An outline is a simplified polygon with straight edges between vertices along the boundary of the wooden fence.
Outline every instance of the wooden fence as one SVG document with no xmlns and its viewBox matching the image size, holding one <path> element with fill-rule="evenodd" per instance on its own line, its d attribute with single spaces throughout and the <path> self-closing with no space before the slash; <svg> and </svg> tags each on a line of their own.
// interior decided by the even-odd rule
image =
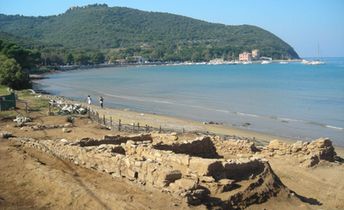
<svg viewBox="0 0 344 210">
<path fill-rule="evenodd" d="M 144 132 L 149 132 L 156 131 L 160 133 L 175 132 L 182 133 L 186 132 L 184 128 L 180 129 L 175 129 L 165 128 L 161 127 L 163 126 L 155 127 L 145 124 L 141 124 L 137 122 L 131 124 L 127 124 L 123 123 L 122 119 L 115 119 L 110 116 L 110 117 L 104 115 L 100 115 L 98 112 L 93 110 L 89 108 L 86 108 L 88 117 L 94 122 L 98 123 L 98 124 L 106 127 L 114 131 L 125 132 L 139 133 Z"/>
<path fill-rule="evenodd" d="M 156 131 L 160 133 L 168 133 L 175 132 L 180 133 L 184 133 L 187 131 L 183 128 L 179 129 L 175 128 L 164 128 L 160 125 L 159 127 L 154 127 L 150 125 L 146 124 L 141 124 L 137 122 L 131 124 L 127 124 L 122 121 L 122 119 L 116 119 L 111 116 L 107 116 L 99 114 L 100 113 L 95 110 L 94 110 L 89 107 L 81 106 L 82 108 L 86 109 L 86 116 L 94 122 L 98 124 L 114 131 L 125 132 L 137 133 L 148 132 Z M 58 107 L 49 103 L 49 109 L 48 113 L 52 113 L 53 112 L 55 108 L 57 108 L 61 110 L 61 107 Z M 66 104 L 66 103 L 62 105 L 73 105 L 71 104 Z M 75 114 L 70 114 L 73 115 Z"/>
<path fill-rule="evenodd" d="M 98 112 L 88 107 L 82 106 L 87 111 L 86 115 L 90 120 L 113 131 L 135 133 L 150 132 L 155 131 L 161 133 L 173 133 L 171 132 L 182 133 L 189 132 L 206 135 L 216 135 L 221 137 L 225 140 L 246 140 L 256 142 L 260 144 L 258 139 L 254 137 L 242 137 L 234 135 L 217 134 L 210 132 L 206 131 L 194 130 L 187 130 L 183 128 L 164 128 L 160 125 L 159 127 L 155 127 L 145 124 L 143 125 L 138 122 L 130 124 L 123 123 L 122 119 L 115 119 L 111 116 L 100 115 Z M 49 105 L 49 114 L 53 109 L 53 107 Z"/>
</svg>

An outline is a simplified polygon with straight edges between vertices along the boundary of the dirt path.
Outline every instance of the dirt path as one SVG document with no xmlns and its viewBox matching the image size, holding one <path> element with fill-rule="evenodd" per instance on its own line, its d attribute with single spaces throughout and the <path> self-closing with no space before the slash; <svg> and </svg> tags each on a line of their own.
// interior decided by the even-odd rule
<svg viewBox="0 0 344 210">
<path fill-rule="evenodd" d="M 301 167 L 293 161 L 282 158 L 273 158 L 269 160 L 269 161 L 274 171 L 280 178 L 285 185 L 290 189 L 303 196 L 307 197 L 309 202 L 315 204 L 319 202 L 320 206 L 314 205 L 314 209 L 344 209 L 344 164 L 328 163 L 323 163 L 315 167 L 311 168 L 307 168 Z"/>
</svg>

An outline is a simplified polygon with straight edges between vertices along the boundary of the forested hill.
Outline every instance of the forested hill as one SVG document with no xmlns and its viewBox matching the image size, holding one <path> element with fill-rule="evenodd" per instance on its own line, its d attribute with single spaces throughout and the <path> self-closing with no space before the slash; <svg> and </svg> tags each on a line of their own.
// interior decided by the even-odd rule
<svg viewBox="0 0 344 210">
<path fill-rule="evenodd" d="M 241 52 L 246 50 L 259 49 L 262 55 L 277 58 L 298 58 L 297 54 L 291 46 L 273 34 L 256 26 L 245 25 L 233 26 L 211 23 L 173 14 L 154 12 L 147 12 L 134 9 L 118 7 L 109 7 L 105 5 L 92 5 L 83 7 L 74 7 L 59 15 L 43 17 L 28 17 L 16 15 L 0 15 L 0 31 L 19 37 L 25 38 L 52 46 L 59 46 L 68 49 L 108 50 L 107 54 L 111 51 L 116 58 L 121 58 L 122 54 L 141 55 L 153 60 L 208 60 L 214 58 L 221 58 L 230 59 L 237 56 Z"/>
</svg>

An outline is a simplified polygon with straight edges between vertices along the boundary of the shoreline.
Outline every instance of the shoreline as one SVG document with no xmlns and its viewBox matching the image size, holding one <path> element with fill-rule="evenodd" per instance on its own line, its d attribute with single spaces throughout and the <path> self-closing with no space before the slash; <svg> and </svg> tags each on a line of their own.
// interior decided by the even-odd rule
<svg viewBox="0 0 344 210">
<path fill-rule="evenodd" d="M 226 61 L 214 62 L 210 61 L 206 62 L 207 61 L 201 62 L 160 62 L 138 63 L 132 63 L 110 64 L 105 64 L 83 65 L 77 65 L 61 66 L 57 66 L 58 70 L 51 70 L 47 72 L 38 73 L 34 74 L 30 74 L 30 78 L 33 80 L 45 79 L 46 77 L 43 75 L 47 75 L 62 72 L 80 70 L 86 70 L 95 68 L 99 68 L 122 67 L 126 67 L 149 66 L 167 66 L 190 65 L 245 65 L 249 63 L 243 61 L 239 61 L 235 60 L 236 61 Z M 283 60 L 278 59 L 269 61 L 273 64 L 277 64 L 281 62 L 292 63 L 299 63 L 303 60 L 301 59 Z M 262 60 L 254 60 L 256 61 L 252 61 L 248 64 L 261 64 Z"/>
<path fill-rule="evenodd" d="M 324 136 L 319 135 L 315 135 L 319 133 L 313 133 L 313 138 L 304 138 L 290 135 L 290 133 L 281 131 L 282 132 L 274 132 L 254 130 L 249 127 L 239 126 L 242 124 L 235 125 L 231 125 L 231 123 L 227 123 L 226 122 L 224 126 L 220 121 L 218 125 L 216 120 L 215 123 L 210 123 L 206 121 L 209 125 L 204 125 L 204 122 L 200 120 L 187 118 L 183 115 L 176 116 L 160 113 L 157 114 L 152 111 L 148 109 L 143 113 L 139 110 L 135 110 L 125 109 L 127 107 L 118 107 L 109 107 L 108 110 L 117 110 L 117 112 L 122 112 L 120 116 L 124 116 L 124 113 L 130 113 L 131 116 L 145 114 L 143 115 L 150 116 L 149 122 L 156 121 L 154 117 L 158 116 L 166 118 L 167 123 L 162 120 L 159 120 L 160 124 L 169 124 L 169 122 L 173 122 L 181 120 L 180 124 L 184 125 L 189 128 L 190 124 L 196 126 L 201 130 L 207 131 L 218 134 L 223 135 L 231 135 L 237 133 L 242 136 L 255 137 L 264 140 L 264 142 L 275 139 L 278 139 L 289 142 L 302 141 L 308 141 L 322 137 Z M 143 117 L 139 118 L 135 118 L 133 117 L 128 124 L 135 122 L 140 122 L 140 125 L 145 125 L 145 123 L 141 123 Z M 43 94 L 48 94 L 54 96 L 53 92 L 47 93 L 42 86 L 34 89 L 39 91 Z M 62 95 L 60 96 L 71 101 L 75 101 L 76 103 L 80 103 L 79 98 L 75 99 L 65 97 Z M 50 72 L 49 74 L 63 73 L 65 71 L 56 71 L 54 72 Z M 176 127 L 182 128 L 178 123 L 171 123 Z M 127 65 L 117 65 L 117 67 L 121 68 Z M 84 69 L 76 69 L 71 71 L 81 71 Z M 169 64 L 159 64 L 163 66 L 167 66 Z M 144 66 L 139 64 L 137 65 L 131 65 L 134 66 Z M 159 127 L 157 122 L 155 127 Z M 108 66 L 103 66 L 104 68 L 108 68 Z M 106 114 L 111 112 L 107 111 Z M 39 82 L 35 83 L 39 85 Z M 148 64 L 145 65 L 148 66 Z"/>
<path fill-rule="evenodd" d="M 158 114 L 146 112 L 139 112 L 134 110 L 126 109 L 122 109 L 111 107 L 107 107 L 101 108 L 97 105 L 93 104 L 89 106 L 87 103 L 77 100 L 69 98 L 62 96 L 54 95 L 50 93 L 39 90 L 32 90 L 38 94 L 42 94 L 45 98 L 57 100 L 62 100 L 74 104 L 80 104 L 85 107 L 89 107 L 93 110 L 98 112 L 100 116 L 112 117 L 115 122 L 115 119 L 121 119 L 122 123 L 129 124 L 136 123 L 140 123 L 141 126 L 146 124 L 153 127 L 158 128 L 161 126 L 164 128 L 179 130 L 185 129 L 185 131 L 201 131 L 206 132 L 213 133 L 217 135 L 233 135 L 251 138 L 253 138 L 263 143 L 267 143 L 272 140 L 277 139 L 287 142 L 295 142 L 301 139 L 298 139 L 289 137 L 285 137 L 267 133 L 231 126 L 230 125 L 213 122 L 214 123 L 206 123 L 199 121 L 180 117 L 170 116 L 162 114 Z"/>
<path fill-rule="evenodd" d="M 138 123 L 143 126 L 147 124 L 152 127 L 157 128 L 160 126 L 165 129 L 177 131 L 182 131 L 184 128 L 186 132 L 199 132 L 213 134 L 220 136 L 234 136 L 252 139 L 258 145 L 267 145 L 271 141 L 276 139 L 289 144 L 297 142 L 297 141 L 308 142 L 315 140 L 297 139 L 288 137 L 284 137 L 262 132 L 249 130 L 244 128 L 239 128 L 228 125 L 218 124 L 205 124 L 199 121 L 188 119 L 160 114 L 156 114 L 136 111 L 127 109 L 122 110 L 117 108 L 109 107 L 100 108 L 98 105 L 93 104 L 89 106 L 86 102 L 79 101 L 62 96 L 59 96 L 48 93 L 42 93 L 42 97 L 49 99 L 59 100 L 63 100 L 69 103 L 76 104 L 80 104 L 85 107 L 89 107 L 93 110 L 98 112 L 100 116 L 106 115 L 106 118 L 111 117 L 115 123 L 119 118 L 123 124 L 129 124 Z M 334 145 L 336 151 L 339 156 L 344 156 L 344 147 L 336 145 Z M 35 90 L 32 90 L 37 94 Z"/>
<path fill-rule="evenodd" d="M 200 131 L 212 133 L 218 135 L 234 135 L 244 137 L 253 138 L 263 143 L 267 143 L 272 140 L 277 139 L 288 142 L 294 142 L 298 140 L 298 139 L 289 138 L 252 130 L 241 128 L 235 127 L 214 122 L 215 123 L 206 123 L 199 121 L 178 117 L 152 113 L 144 112 L 139 112 L 134 110 L 109 107 L 100 108 L 98 105 L 89 105 L 85 102 L 80 101 L 73 99 L 68 98 L 64 96 L 60 96 L 54 95 L 50 93 L 42 91 L 33 90 L 35 94 L 40 94 L 44 97 L 48 99 L 58 100 L 62 100 L 72 104 L 80 104 L 84 107 L 89 107 L 93 110 L 98 112 L 100 116 L 112 117 L 115 120 L 121 119 L 121 122 L 125 124 L 140 123 L 140 125 L 148 125 L 157 128 L 160 126 L 173 130 L 180 130 L 185 129 L 185 131 L 195 132 Z"/>
</svg>

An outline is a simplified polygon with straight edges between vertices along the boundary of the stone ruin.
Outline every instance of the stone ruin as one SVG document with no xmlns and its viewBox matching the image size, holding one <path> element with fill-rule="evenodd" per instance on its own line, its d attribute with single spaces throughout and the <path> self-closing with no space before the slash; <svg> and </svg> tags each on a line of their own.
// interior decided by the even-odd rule
<svg viewBox="0 0 344 210">
<path fill-rule="evenodd" d="M 176 135 L 156 134 L 142 134 L 127 136 L 105 136 L 101 139 L 84 138 L 74 142 L 63 139 L 58 141 L 50 140 L 41 141 L 29 138 L 11 138 L 20 142 L 24 145 L 35 148 L 52 155 L 72 162 L 78 165 L 101 172 L 109 174 L 114 177 L 125 178 L 141 186 L 157 189 L 176 197 L 183 199 L 190 205 L 198 205 L 203 204 L 211 208 L 216 207 L 224 209 L 241 209 L 255 203 L 261 203 L 283 191 L 290 196 L 295 194 L 286 188 L 280 180 L 274 173 L 266 159 L 254 157 L 252 155 L 278 154 L 300 152 L 310 155 L 318 154 L 319 159 L 332 160 L 332 144 L 326 139 L 304 144 L 298 148 L 294 145 L 281 144 L 274 141 L 265 148 L 257 148 L 252 142 L 242 141 L 224 141 L 220 142 L 219 138 L 206 136 L 197 138 L 193 140 L 177 140 Z M 222 157 L 228 153 L 235 158 L 229 159 Z M 243 158 L 239 155 L 250 153 L 251 157 Z M 322 147 L 326 150 L 318 150 Z"/>
<path fill-rule="evenodd" d="M 262 148 L 262 154 L 265 154 L 267 156 L 290 156 L 298 159 L 302 166 L 311 167 L 317 165 L 321 161 L 327 161 L 332 162 L 336 160 L 337 158 L 335 150 L 330 139 L 326 138 L 320 138 L 310 142 L 306 142 L 298 141 L 293 144 L 289 144 L 276 140 L 271 141 L 267 147 Z"/>
</svg>

